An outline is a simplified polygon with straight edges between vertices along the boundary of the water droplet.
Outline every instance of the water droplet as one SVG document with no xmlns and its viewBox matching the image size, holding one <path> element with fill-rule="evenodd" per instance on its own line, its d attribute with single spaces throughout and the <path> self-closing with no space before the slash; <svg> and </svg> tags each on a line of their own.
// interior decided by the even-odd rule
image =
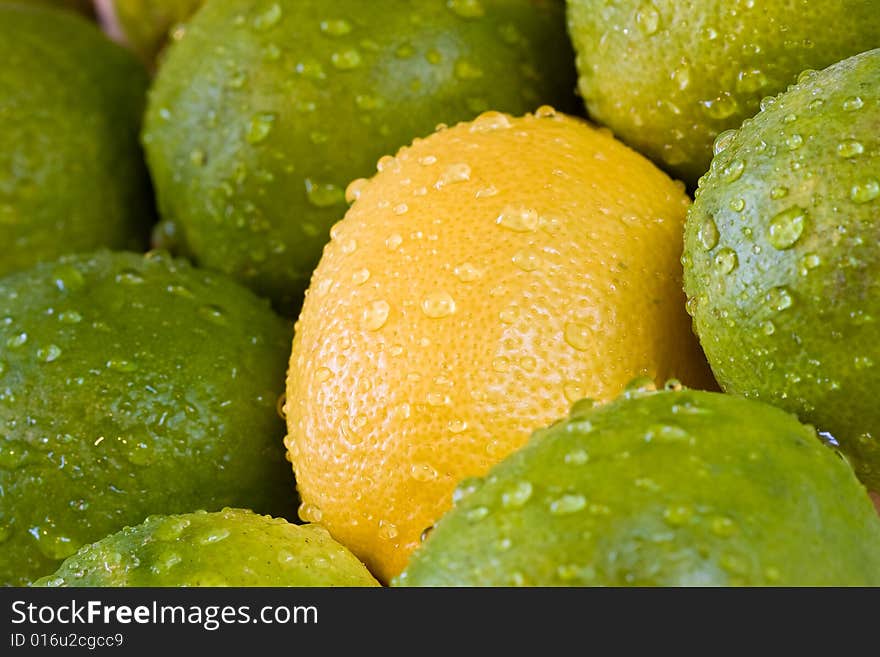
<svg viewBox="0 0 880 657">
<path fill-rule="evenodd" d="M 458 434 L 463 432 L 469 427 L 466 421 L 455 419 L 448 422 L 447 427 L 450 432 L 454 434 Z"/>
<path fill-rule="evenodd" d="M 571 465 L 585 465 L 589 460 L 589 455 L 584 449 L 577 449 L 565 454 L 564 459 L 564 463 Z"/>
<path fill-rule="evenodd" d="M 771 199 L 778 200 L 783 198 L 788 195 L 789 190 L 785 187 L 777 186 L 772 188 L 770 195 Z"/>
<path fill-rule="evenodd" d="M 519 206 L 506 206 L 495 220 L 496 224 L 502 227 L 515 232 L 531 232 L 536 231 L 540 223 L 540 216 L 535 210 Z"/>
<path fill-rule="evenodd" d="M 860 155 L 864 152 L 864 147 L 861 142 L 854 140 L 846 140 L 841 142 L 837 146 L 837 154 L 842 157 L 847 158 L 851 158 Z"/>
<path fill-rule="evenodd" d="M 770 308 L 776 311 L 782 311 L 789 308 L 793 305 L 793 300 L 791 294 L 787 288 L 783 286 L 779 286 L 770 289 L 765 296 L 765 300 Z"/>
<path fill-rule="evenodd" d="M 660 23 L 660 15 L 658 10 L 650 1 L 639 6 L 636 13 L 636 22 L 639 28 L 644 34 L 649 36 L 654 34 L 658 31 Z"/>
<path fill-rule="evenodd" d="M 435 189 L 441 189 L 448 185 L 468 181 L 470 178 L 471 170 L 470 166 L 464 163 L 456 163 L 445 168 L 443 172 L 434 185 Z"/>
<path fill-rule="evenodd" d="M 166 290 L 171 294 L 183 298 L 190 299 L 194 297 L 193 293 L 186 286 L 178 284 L 172 284 L 167 286 Z"/>
<path fill-rule="evenodd" d="M 473 121 L 469 129 L 470 133 L 487 132 L 509 128 L 511 124 L 509 117 L 505 114 L 495 111 L 489 111 L 481 114 Z"/>
<path fill-rule="evenodd" d="M 624 391 L 624 397 L 628 398 L 635 397 L 656 392 L 657 389 L 655 381 L 649 376 L 638 376 L 629 381 L 625 386 Z"/>
<path fill-rule="evenodd" d="M 472 282 L 481 278 L 484 273 L 480 269 L 468 262 L 465 262 L 455 267 L 453 273 L 462 282 Z"/>
<path fill-rule="evenodd" d="M 587 502 L 585 496 L 578 494 L 567 494 L 551 501 L 549 508 L 551 514 L 556 515 L 564 515 L 574 513 L 583 510 L 586 506 Z"/>
<path fill-rule="evenodd" d="M 322 183 L 306 177 L 305 182 L 306 195 L 309 202 L 316 207 L 323 208 L 330 207 L 344 202 L 345 198 L 344 192 L 336 185 L 332 183 Z"/>
<path fill-rule="evenodd" d="M 463 18 L 478 18 L 483 16 L 485 12 L 480 0 L 447 0 L 446 6 L 456 14 Z"/>
<path fill-rule="evenodd" d="M 679 426 L 668 424 L 660 424 L 650 427 L 644 436 L 645 442 L 670 443 L 678 443 L 684 441 L 690 441 L 692 437 L 685 429 Z"/>
<path fill-rule="evenodd" d="M 541 264 L 541 255 L 535 252 L 528 250 L 518 252 L 512 256 L 512 262 L 520 269 L 526 272 L 532 272 L 540 268 Z"/>
<path fill-rule="evenodd" d="M 247 126 L 246 137 L 246 141 L 251 144 L 257 144 L 266 140 L 272 130 L 277 117 L 276 113 L 266 112 L 261 112 L 253 115 L 250 120 Z"/>
<path fill-rule="evenodd" d="M 691 73 L 689 65 L 685 62 L 681 62 L 672 72 L 672 79 L 677 82 L 677 85 L 680 90 L 684 90 L 688 88 L 691 80 Z"/>
<path fill-rule="evenodd" d="M 282 9 L 279 3 L 272 3 L 261 13 L 254 17 L 253 22 L 254 29 L 262 30 L 267 30 L 277 25 L 283 17 Z"/>
<path fill-rule="evenodd" d="M 457 504 L 481 488 L 484 483 L 484 479 L 481 477 L 466 477 L 459 482 L 455 488 L 453 494 L 453 504 Z"/>
<path fill-rule="evenodd" d="M 676 527 L 682 526 L 688 523 L 694 513 L 691 507 L 687 505 L 674 505 L 668 507 L 664 510 L 663 517 L 664 521 L 671 526 Z"/>
<path fill-rule="evenodd" d="M 334 67 L 340 70 L 351 70 L 359 67 L 362 63 L 362 58 L 360 52 L 354 48 L 332 53 L 331 58 L 331 62 Z"/>
<path fill-rule="evenodd" d="M 402 203 L 395 205 L 392 211 L 399 216 L 404 214 L 408 211 L 408 207 L 406 203 Z"/>
<path fill-rule="evenodd" d="M 861 97 L 858 96 L 849 97 L 843 101 L 843 109 L 846 111 L 855 111 L 863 108 L 864 102 Z"/>
<path fill-rule="evenodd" d="M 134 285 L 138 285 L 143 283 L 144 279 L 142 275 L 139 271 L 132 269 L 123 269 L 115 275 L 115 280 L 120 283 Z"/>
<path fill-rule="evenodd" d="M 573 348 L 580 351 L 585 351 L 589 348 L 593 341 L 593 333 L 591 327 L 583 323 L 577 322 L 567 322 L 564 327 L 564 340 Z"/>
<path fill-rule="evenodd" d="M 106 368 L 121 372 L 131 372 L 135 371 L 139 368 L 136 363 L 123 359 L 109 359 L 105 364 Z"/>
<path fill-rule="evenodd" d="M 736 85 L 738 91 L 742 93 L 749 94 L 757 92 L 768 85 L 768 81 L 767 76 L 759 69 L 752 69 L 748 70 L 742 70 L 738 73 Z"/>
<path fill-rule="evenodd" d="M 815 269 L 817 267 L 821 264 L 821 258 L 816 254 L 812 253 L 804 256 L 802 260 L 802 267 L 805 271 L 801 272 L 805 274 L 809 270 Z"/>
<path fill-rule="evenodd" d="M 761 323 L 761 329 L 763 334 L 769 336 L 774 334 L 776 329 L 775 325 L 772 321 L 768 320 Z"/>
<path fill-rule="evenodd" d="M 738 111 L 739 107 L 736 98 L 727 92 L 723 92 L 721 95 L 713 99 L 700 101 L 704 111 L 711 119 L 722 120 L 728 118 Z"/>
<path fill-rule="evenodd" d="M 468 510 L 465 514 L 466 519 L 473 521 L 478 521 L 483 519 L 489 515 L 489 509 L 484 506 L 478 506 Z"/>
<path fill-rule="evenodd" d="M 713 152 L 715 156 L 727 149 L 736 137 L 738 131 L 735 129 L 728 129 L 718 134 L 713 143 Z"/>
<path fill-rule="evenodd" d="M 362 268 L 357 270 L 352 274 L 351 279 L 353 284 L 359 286 L 364 284 L 371 278 L 371 273 L 369 269 L 365 268 Z"/>
<path fill-rule="evenodd" d="M 711 216 L 707 216 L 702 223 L 700 227 L 698 236 L 700 242 L 705 250 L 711 250 L 717 246 L 720 236 L 717 226 Z"/>
<path fill-rule="evenodd" d="M 303 503 L 299 506 L 298 513 L 299 517 L 304 521 L 308 523 L 320 523 L 323 518 L 323 511 L 316 505 L 308 503 Z"/>
<path fill-rule="evenodd" d="M 226 323 L 226 311 L 220 306 L 213 304 L 207 304 L 199 307 L 198 312 L 200 316 L 215 324 L 222 325 Z"/>
<path fill-rule="evenodd" d="M 325 20 L 320 22 L 320 28 L 322 32 L 331 36 L 343 36 L 350 33 L 352 31 L 352 27 L 350 23 L 343 19 L 338 19 L 334 20 Z"/>
<path fill-rule="evenodd" d="M 874 178 L 869 178 L 852 186 L 850 192 L 850 197 L 852 201 L 859 204 L 868 202 L 880 197 L 880 182 Z"/>
<path fill-rule="evenodd" d="M 745 169 L 745 162 L 740 159 L 734 159 L 725 166 L 721 172 L 721 176 L 724 181 L 730 183 L 734 182 L 741 177 Z"/>
<path fill-rule="evenodd" d="M 424 314 L 430 318 L 437 319 L 446 317 L 454 313 L 456 309 L 456 304 L 453 298 L 447 293 L 443 291 L 436 291 L 425 297 L 421 302 L 420 306 Z"/>
<path fill-rule="evenodd" d="M 392 251 L 397 249 L 403 242 L 403 237 L 396 233 L 395 233 L 386 238 L 385 243 L 386 248 Z"/>
<path fill-rule="evenodd" d="M 502 493 L 501 500 L 502 506 L 506 508 L 518 508 L 523 506 L 531 498 L 533 491 L 533 487 L 531 483 L 527 481 L 520 481 Z"/>
<path fill-rule="evenodd" d="M 584 385 L 576 381 L 566 381 L 563 385 L 563 395 L 568 402 L 573 403 L 584 397 L 586 394 L 586 389 Z"/>
<path fill-rule="evenodd" d="M 426 482 L 435 480 L 438 476 L 437 472 L 430 464 L 424 463 L 415 463 L 411 466 L 410 473 L 412 478 L 420 482 Z"/>
<path fill-rule="evenodd" d="M 723 516 L 715 516 L 710 523 L 711 531 L 718 536 L 723 537 L 729 537 L 734 535 L 738 529 L 737 524 L 730 518 Z"/>
<path fill-rule="evenodd" d="M 791 150 L 795 150 L 799 148 L 803 145 L 803 137 L 799 134 L 795 133 L 786 138 L 785 143 L 787 147 Z"/>
<path fill-rule="evenodd" d="M 729 208 L 735 212 L 741 212 L 745 209 L 746 203 L 743 198 L 733 198 L 729 203 Z"/>
<path fill-rule="evenodd" d="M 27 342 L 28 338 L 28 334 L 25 332 L 21 332 L 11 336 L 6 340 L 5 344 L 8 349 L 16 349 L 21 347 Z"/>
<path fill-rule="evenodd" d="M 79 323 L 82 319 L 82 315 L 78 312 L 74 310 L 67 310 L 59 313 L 58 318 L 59 321 L 66 324 L 72 324 Z"/>
<path fill-rule="evenodd" d="M 780 250 L 792 247 L 800 238 L 803 233 L 805 225 L 806 212 L 802 207 L 793 206 L 776 214 L 772 219 L 769 225 L 767 238 L 773 247 Z"/>
<path fill-rule="evenodd" d="M 74 291 L 82 288 L 85 283 L 85 279 L 82 273 L 71 265 L 60 265 L 54 269 L 52 275 L 55 286 L 62 292 L 69 291 Z"/>
<path fill-rule="evenodd" d="M 863 370 L 868 369 L 874 366 L 874 361 L 870 357 L 866 356 L 858 356 L 853 359 L 855 369 L 859 370 Z"/>
<path fill-rule="evenodd" d="M 365 329 L 369 331 L 376 331 L 383 327 L 387 322 L 390 311 L 390 306 L 388 302 L 384 300 L 374 300 L 364 308 L 362 318 L 362 324 Z"/>
<path fill-rule="evenodd" d="M 61 348 L 54 344 L 47 345 L 49 346 L 39 348 L 36 355 L 39 360 L 47 363 L 55 361 L 60 356 L 62 352 Z"/>
<path fill-rule="evenodd" d="M 738 258 L 736 252 L 729 248 L 726 247 L 719 250 L 715 257 L 715 265 L 722 274 L 729 274 L 738 266 Z"/>
</svg>

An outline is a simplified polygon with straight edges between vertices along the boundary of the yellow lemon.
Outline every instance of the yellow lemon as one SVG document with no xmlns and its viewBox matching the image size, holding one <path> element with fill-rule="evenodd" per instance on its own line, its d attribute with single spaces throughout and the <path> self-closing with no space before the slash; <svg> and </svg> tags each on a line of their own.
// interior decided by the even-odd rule
<svg viewBox="0 0 880 657">
<path fill-rule="evenodd" d="M 546 107 L 520 118 L 492 112 L 436 133 L 380 160 L 374 178 L 352 182 L 347 192 L 354 205 L 333 229 L 297 322 L 287 384 L 288 451 L 297 476 L 303 520 L 321 523 L 386 582 L 402 570 L 423 533 L 451 506 L 453 490 L 462 478 L 480 475 L 526 441 L 532 430 L 563 416 L 576 399 L 610 400 L 636 375 L 662 382 L 674 376 L 694 388 L 713 384 L 692 331 L 681 286 L 682 229 L 689 201 L 683 187 L 606 132 Z"/>
</svg>

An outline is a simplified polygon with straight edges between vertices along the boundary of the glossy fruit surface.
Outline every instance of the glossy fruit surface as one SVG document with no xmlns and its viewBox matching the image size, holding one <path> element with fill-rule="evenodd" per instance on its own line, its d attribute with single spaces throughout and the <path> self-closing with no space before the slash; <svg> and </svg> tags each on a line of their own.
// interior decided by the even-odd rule
<svg viewBox="0 0 880 657">
<path fill-rule="evenodd" d="M 808 73 L 738 132 L 722 135 L 710 172 L 701 181 L 696 200 L 689 214 L 685 237 L 685 284 L 695 328 L 717 379 L 726 391 L 759 399 L 791 411 L 837 439 L 861 478 L 873 490 L 880 490 L 880 409 L 874 391 L 880 384 L 880 131 L 880 49 L 849 58 L 819 73 Z"/>
<path fill-rule="evenodd" d="M 495 112 L 437 133 L 379 161 L 379 174 L 349 186 L 353 207 L 333 229 L 297 324 L 287 384 L 288 445 L 304 504 L 299 513 L 306 521 L 321 522 L 383 579 L 400 571 L 422 532 L 448 508 L 454 486 L 462 477 L 479 474 L 525 442 L 534 427 L 551 422 L 582 396 L 610 400 L 633 376 L 644 375 L 659 381 L 675 376 L 695 386 L 712 384 L 688 322 L 680 281 L 681 232 L 688 199 L 681 188 L 644 158 L 587 123 L 546 109 L 519 119 Z"/>
<path fill-rule="evenodd" d="M 820 441 L 814 430 L 780 409 L 731 395 L 684 390 L 674 383 L 669 391 L 653 392 L 631 390 L 613 403 L 598 408 L 576 404 L 568 418 L 534 434 L 528 445 L 499 464 L 485 479 L 464 481 L 458 490 L 456 507 L 439 521 L 396 584 L 412 586 L 845 586 L 876 586 L 880 580 L 880 521 L 866 492 L 844 460 Z"/>
<path fill-rule="evenodd" d="M 0 583 L 20 585 L 48 573 L 80 547 L 151 514 L 185 512 L 197 508 L 216 510 L 228 505 L 246 506 L 263 512 L 293 516 L 293 479 L 282 455 L 283 424 L 274 409 L 283 385 L 291 328 L 271 311 L 267 303 L 220 274 L 207 274 L 165 254 L 102 253 L 72 256 L 0 279 L 0 563 Z"/>
</svg>

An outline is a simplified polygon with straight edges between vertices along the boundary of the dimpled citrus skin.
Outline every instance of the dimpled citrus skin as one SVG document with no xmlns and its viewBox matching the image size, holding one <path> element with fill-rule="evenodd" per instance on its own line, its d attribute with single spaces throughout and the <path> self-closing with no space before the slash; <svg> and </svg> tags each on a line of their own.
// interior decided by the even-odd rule
<svg viewBox="0 0 880 657">
<path fill-rule="evenodd" d="M 276 302 L 279 311 L 294 316 L 332 224 L 346 213 L 344 189 L 351 180 L 371 174 L 376 159 L 433 130 L 437 124 L 466 120 L 489 108 L 524 114 L 545 102 L 575 108 L 573 54 L 565 34 L 564 8 L 560 2 L 541 0 L 483 0 L 479 3 L 456 0 L 232 0 L 209 3 L 191 20 L 183 38 L 169 48 L 151 94 L 143 137 L 164 223 L 156 244 L 172 244 L 205 266 L 228 272 Z"/>
<path fill-rule="evenodd" d="M 735 128 L 758 111 L 761 98 L 783 91 L 804 69 L 825 67 L 839 60 L 880 45 L 880 25 L 874 0 L 837 0 L 828 3 L 809 0 L 658 0 L 622 0 L 612 3 L 595 0 L 568 0 L 568 26 L 578 56 L 579 86 L 591 117 L 614 130 L 617 136 L 692 186 L 710 165 L 714 136 L 727 129 Z"/>
<path fill-rule="evenodd" d="M 519 119 L 493 112 L 433 135 L 379 162 L 380 171 L 371 181 L 354 181 L 348 191 L 358 199 L 332 231 L 297 324 L 287 386 L 288 445 L 304 504 L 299 513 L 305 520 L 321 522 L 385 581 L 399 572 L 423 532 L 449 507 L 453 487 L 463 477 L 482 473 L 526 440 L 532 429 L 560 416 L 572 401 L 585 396 L 609 400 L 634 376 L 642 374 L 661 380 L 674 375 L 698 387 L 711 379 L 689 327 L 680 285 L 680 235 L 688 200 L 681 188 L 645 159 L 583 121 L 544 110 Z"/>
<path fill-rule="evenodd" d="M 326 530 L 316 525 L 294 525 L 281 518 L 258 515 L 248 510 L 227 508 L 215 513 L 200 512 L 178 515 L 149 517 L 140 525 L 129 527 L 83 548 L 66 560 L 56 572 L 35 582 L 34 586 L 67 587 L 289 586 L 294 587 L 378 586 L 378 582 L 350 552 L 332 539 Z"/>
<path fill-rule="evenodd" d="M 441 519 L 395 584 L 413 586 L 802 586 L 876 586 L 880 581 L 880 521 L 866 492 L 844 460 L 820 441 L 812 427 L 800 424 L 794 416 L 762 403 L 717 393 L 675 389 L 661 392 L 631 391 L 599 409 L 578 403 L 568 418 L 534 434 L 528 445 L 498 464 L 485 479 L 462 482 L 454 509 Z"/>
<path fill-rule="evenodd" d="M 880 409 L 874 392 L 880 384 L 880 90 L 880 49 L 847 59 L 819 73 L 806 76 L 734 135 L 726 136 L 708 174 L 701 180 L 696 201 L 687 220 L 685 243 L 685 285 L 696 330 L 719 382 L 726 391 L 763 400 L 791 411 L 835 437 L 868 488 L 880 491 Z"/>
<path fill-rule="evenodd" d="M 74 13 L 20 4 L 1 4 L 0 13 L 0 126 L 0 275 L 66 254 L 103 247 L 139 249 L 146 245 L 149 226 L 153 217 L 151 195 L 138 137 L 148 78 L 144 69 L 131 54 L 106 39 L 96 27 Z"/>
<path fill-rule="evenodd" d="M 262 512 L 296 516 L 289 496 L 294 484 L 281 447 L 283 425 L 274 408 L 282 386 L 290 342 L 290 325 L 275 316 L 266 302 L 222 275 L 202 272 L 159 252 L 148 255 L 102 252 L 92 255 L 70 256 L 0 279 L 0 584 L 22 584 L 51 571 L 76 549 L 151 514 L 188 512 L 195 508 L 218 509 L 228 505 L 246 506 Z"/>
</svg>

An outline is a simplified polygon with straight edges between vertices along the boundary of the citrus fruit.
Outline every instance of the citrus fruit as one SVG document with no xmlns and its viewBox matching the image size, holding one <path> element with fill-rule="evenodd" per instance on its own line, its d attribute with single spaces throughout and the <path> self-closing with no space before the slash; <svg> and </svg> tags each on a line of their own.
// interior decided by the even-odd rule
<svg viewBox="0 0 880 657">
<path fill-rule="evenodd" d="M 228 505 L 246 506 L 262 512 L 294 514 L 290 494 L 294 484 L 281 447 L 283 424 L 275 411 L 290 345 L 290 328 L 260 299 L 222 275 L 204 273 L 160 253 L 142 255 L 106 252 L 66 257 L 0 279 L 0 574 L 0 584 L 23 584 L 50 571 L 78 548 L 151 514 L 185 512 L 197 508 L 216 510 Z"/>
<path fill-rule="evenodd" d="M 760 99 L 783 91 L 803 69 L 826 67 L 846 57 L 880 45 L 880 25 L 873 0 L 838 0 L 832 3 L 801 0 L 726 1 L 722 0 L 625 0 L 610 3 L 599 0 L 568 0 L 568 28 L 577 53 L 579 87 L 591 117 L 611 128 L 623 140 L 693 186 L 707 169 L 712 156 L 713 139 L 722 131 L 736 127 L 759 110 Z"/>
<path fill-rule="evenodd" d="M 355 204 L 333 229 L 297 322 L 287 384 L 288 447 L 302 497 L 301 518 L 323 524 L 385 581 L 401 570 L 422 533 L 449 507 L 453 487 L 462 477 L 481 474 L 526 440 L 532 429 L 556 418 L 577 398 L 611 399 L 633 375 L 660 380 L 675 376 L 694 385 L 711 385 L 708 370 L 689 327 L 680 280 L 681 232 L 688 200 L 682 188 L 638 154 L 583 121 L 543 108 L 519 119 L 495 111 L 437 133 L 379 161 L 379 173 L 348 187 Z"/>
<path fill-rule="evenodd" d="M 149 67 L 154 67 L 156 60 L 169 37 L 169 32 L 176 27 L 181 30 L 186 29 L 179 24 L 184 22 L 203 4 L 204 0 L 95 0 L 95 6 L 101 23 L 104 29 L 111 38 L 133 50 Z"/>
<path fill-rule="evenodd" d="M 659 392 L 632 390 L 605 407 L 575 404 L 569 417 L 535 434 L 526 446 L 503 461 L 484 479 L 462 482 L 455 508 L 439 521 L 395 584 L 414 586 L 693 586 L 822 586 L 876 586 L 880 581 L 880 522 L 865 490 L 844 460 L 820 441 L 812 427 L 801 425 L 793 415 L 765 404 L 719 393 L 675 389 Z"/>
<path fill-rule="evenodd" d="M 873 50 L 840 62 L 818 73 L 810 72 L 735 134 L 724 135 L 709 173 L 701 180 L 698 195 L 687 222 L 685 250 L 685 284 L 696 331 L 723 390 L 763 400 L 794 412 L 836 439 L 869 489 L 880 491 L 880 411 L 874 391 L 880 384 L 880 140 L 880 50 Z"/>
<path fill-rule="evenodd" d="M 84 547 L 66 560 L 56 572 L 35 582 L 36 586 L 75 587 L 264 586 L 378 586 L 377 582 L 351 553 L 332 539 L 326 530 L 316 525 L 294 525 L 281 518 L 258 515 L 248 510 L 227 508 L 213 513 L 200 512 L 166 516 L 150 516 L 140 525 L 127 527 L 116 533 Z"/>
<path fill-rule="evenodd" d="M 490 108 L 523 114 L 544 102 L 575 106 L 573 57 L 566 35 L 562 3 L 543 0 L 486 0 L 479 2 L 436 0 L 279 0 L 230 0 L 208 4 L 193 17 L 181 38 L 168 49 L 150 96 L 143 137 L 164 223 L 156 233 L 156 245 L 172 247 L 207 267 L 225 271 L 274 301 L 279 311 L 294 316 L 332 224 L 345 214 L 344 188 L 352 179 L 370 174 L 377 158 L 433 130 L 437 124 L 469 119 Z"/>
<path fill-rule="evenodd" d="M 0 75 L 0 242 L 3 246 L 0 275 L 69 253 L 100 248 L 142 248 L 146 243 L 152 214 L 152 199 L 137 137 L 148 78 L 143 68 L 128 52 L 107 40 L 93 24 L 70 12 L 35 6 L 2 3 L 0 7 L 0 58 L 4 63 Z"/>
</svg>

